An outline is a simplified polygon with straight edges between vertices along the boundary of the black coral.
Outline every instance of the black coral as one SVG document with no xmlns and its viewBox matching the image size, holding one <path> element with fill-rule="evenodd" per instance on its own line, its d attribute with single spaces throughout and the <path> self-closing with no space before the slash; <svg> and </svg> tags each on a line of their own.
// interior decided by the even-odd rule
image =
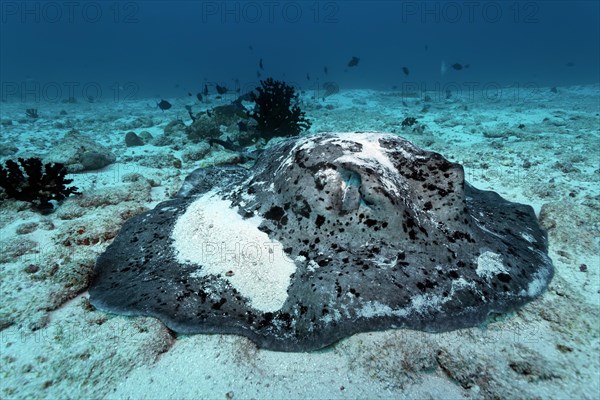
<svg viewBox="0 0 600 400">
<path fill-rule="evenodd" d="M 2 187 L 8 197 L 32 203 L 37 210 L 43 213 L 47 213 L 52 211 L 53 207 L 50 201 L 53 200 L 60 201 L 72 194 L 80 194 L 77 187 L 66 187 L 73 180 L 64 178 L 67 172 L 65 166 L 60 163 L 48 163 L 44 165 L 40 159 L 34 157 L 26 159 L 19 158 L 18 163 L 12 160 L 8 160 L 4 166 L 0 165 L 0 187 Z"/>
</svg>

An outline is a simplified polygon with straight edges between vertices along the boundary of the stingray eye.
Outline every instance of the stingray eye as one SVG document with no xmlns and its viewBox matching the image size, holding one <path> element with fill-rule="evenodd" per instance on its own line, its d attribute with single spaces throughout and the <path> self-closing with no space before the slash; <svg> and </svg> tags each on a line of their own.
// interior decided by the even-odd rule
<svg viewBox="0 0 600 400">
<path fill-rule="evenodd" d="M 341 170 L 340 173 L 341 181 L 340 212 L 343 214 L 355 211 L 361 206 L 361 196 L 360 192 L 361 178 L 359 174 L 350 170 Z"/>
<path fill-rule="evenodd" d="M 350 186 L 346 185 L 342 190 L 340 210 L 342 214 L 351 212 L 357 210 L 361 204 L 361 198 L 359 188 L 355 186 Z"/>
</svg>

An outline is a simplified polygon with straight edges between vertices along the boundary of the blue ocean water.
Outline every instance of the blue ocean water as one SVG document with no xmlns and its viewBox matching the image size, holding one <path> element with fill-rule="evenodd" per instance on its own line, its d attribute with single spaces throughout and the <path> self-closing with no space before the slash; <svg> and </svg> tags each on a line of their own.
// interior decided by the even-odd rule
<svg viewBox="0 0 600 400">
<path fill-rule="evenodd" d="M 600 3 L 596 1 L 327 1 L 323 0 L 113 1 L 109 0 L 21 1 L 0 0 L 0 165 L 25 157 L 68 165 L 68 177 L 82 194 L 54 201 L 47 214 L 0 189 L 0 399 L 56 398 L 211 398 L 441 398 L 445 399 L 526 398 L 595 398 L 600 390 L 598 348 L 600 253 L 600 167 L 597 150 L 600 146 Z M 496 191 L 508 200 L 531 205 L 549 240 L 548 254 L 554 265 L 554 279 L 540 297 L 516 311 L 476 327 L 437 334 L 403 329 L 355 334 L 319 352 L 286 354 L 260 349 L 249 339 L 235 335 L 175 334 L 156 318 L 128 317 L 95 307 L 88 292 L 99 255 L 107 254 L 125 222 L 173 198 L 191 172 L 232 163 L 251 168 L 256 155 L 283 138 L 262 137 L 248 113 L 258 108 L 251 101 L 233 102 L 269 76 L 299 88 L 299 104 L 312 124 L 307 133 L 338 132 L 390 132 L 463 165 L 465 180 L 480 189 Z M 362 177 L 342 174 L 345 204 L 367 206 L 364 199 L 354 203 Z M 214 222 L 231 228 L 234 237 L 241 228 L 224 218 Z M 386 308 L 367 303 L 366 312 L 387 312 Z M 224 277 L 244 276 L 226 265 Z M 344 297 L 360 296 L 346 286 Z M 137 277 L 122 282 L 136 286 Z M 227 89 L 224 95 L 217 93 L 217 85 Z M 413 303 L 428 304 L 421 295 Z M 329 88 L 340 91 L 329 97 Z"/>
<path fill-rule="evenodd" d="M 468 88 L 488 85 L 532 87 L 595 83 L 599 81 L 600 61 L 599 3 L 595 1 L 344 1 L 31 1 L 1 1 L 0 74 L 3 100 L 36 100 L 35 95 L 49 99 L 76 97 L 116 98 L 171 97 L 198 91 L 206 83 L 253 89 L 261 78 L 272 76 L 306 89 L 318 89 L 323 82 L 334 82 L 342 88 L 388 89 L 403 86 L 431 90 L 453 83 Z M 353 55 L 361 60 L 355 68 L 347 65 Z M 453 64 L 470 65 L 462 70 L 452 69 Z M 442 63 L 446 65 L 447 72 L 442 75 Z M 258 66 L 262 58 L 264 70 Z"/>
</svg>

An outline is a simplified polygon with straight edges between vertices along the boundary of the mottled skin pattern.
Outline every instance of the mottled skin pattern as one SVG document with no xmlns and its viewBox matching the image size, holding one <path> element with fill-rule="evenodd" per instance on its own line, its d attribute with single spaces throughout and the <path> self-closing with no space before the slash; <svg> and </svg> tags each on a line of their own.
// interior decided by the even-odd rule
<svg viewBox="0 0 600 400">
<path fill-rule="evenodd" d="M 287 140 L 266 150 L 251 171 L 238 167 L 200 169 L 191 174 L 177 198 L 159 204 L 156 209 L 129 220 L 108 250 L 98 260 L 90 293 L 92 305 L 119 314 L 155 316 L 179 333 L 232 333 L 246 336 L 264 348 L 283 351 L 308 351 L 322 348 L 354 333 L 400 327 L 438 332 L 480 325 L 490 314 L 511 311 L 538 296 L 552 279 L 553 269 L 547 254 L 547 240 L 531 207 L 506 201 L 494 192 L 480 191 L 465 183 L 462 167 L 433 152 L 424 151 L 394 134 L 327 134 Z M 263 313 L 248 306 L 248 301 L 219 276 L 190 278 L 192 267 L 176 263 L 169 234 L 177 218 L 197 196 L 214 188 L 244 216 L 259 215 L 265 219 L 258 228 L 281 243 L 284 252 L 297 263 L 284 306 L 275 313 Z M 482 259 L 500 263 L 490 270 Z"/>
</svg>

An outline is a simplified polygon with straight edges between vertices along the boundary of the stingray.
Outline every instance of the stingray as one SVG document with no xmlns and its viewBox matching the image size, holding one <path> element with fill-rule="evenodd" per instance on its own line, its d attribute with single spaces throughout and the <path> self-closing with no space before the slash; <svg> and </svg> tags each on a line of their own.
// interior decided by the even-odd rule
<svg viewBox="0 0 600 400">
<path fill-rule="evenodd" d="M 507 201 L 494 192 L 478 190 L 465 182 L 463 167 L 434 152 L 424 150 L 393 134 L 355 132 L 322 134 L 285 140 L 263 151 L 253 167 L 225 166 L 198 169 L 189 175 L 175 198 L 158 204 L 154 209 L 128 220 L 112 243 L 97 260 L 90 290 L 90 302 L 99 309 L 116 314 L 157 317 L 170 329 L 181 334 L 211 333 L 244 335 L 260 347 L 280 351 L 313 351 L 359 332 L 404 328 L 437 333 L 485 324 L 490 317 L 515 310 L 543 293 L 553 275 L 553 266 L 547 254 L 547 238 L 530 206 Z"/>
</svg>

